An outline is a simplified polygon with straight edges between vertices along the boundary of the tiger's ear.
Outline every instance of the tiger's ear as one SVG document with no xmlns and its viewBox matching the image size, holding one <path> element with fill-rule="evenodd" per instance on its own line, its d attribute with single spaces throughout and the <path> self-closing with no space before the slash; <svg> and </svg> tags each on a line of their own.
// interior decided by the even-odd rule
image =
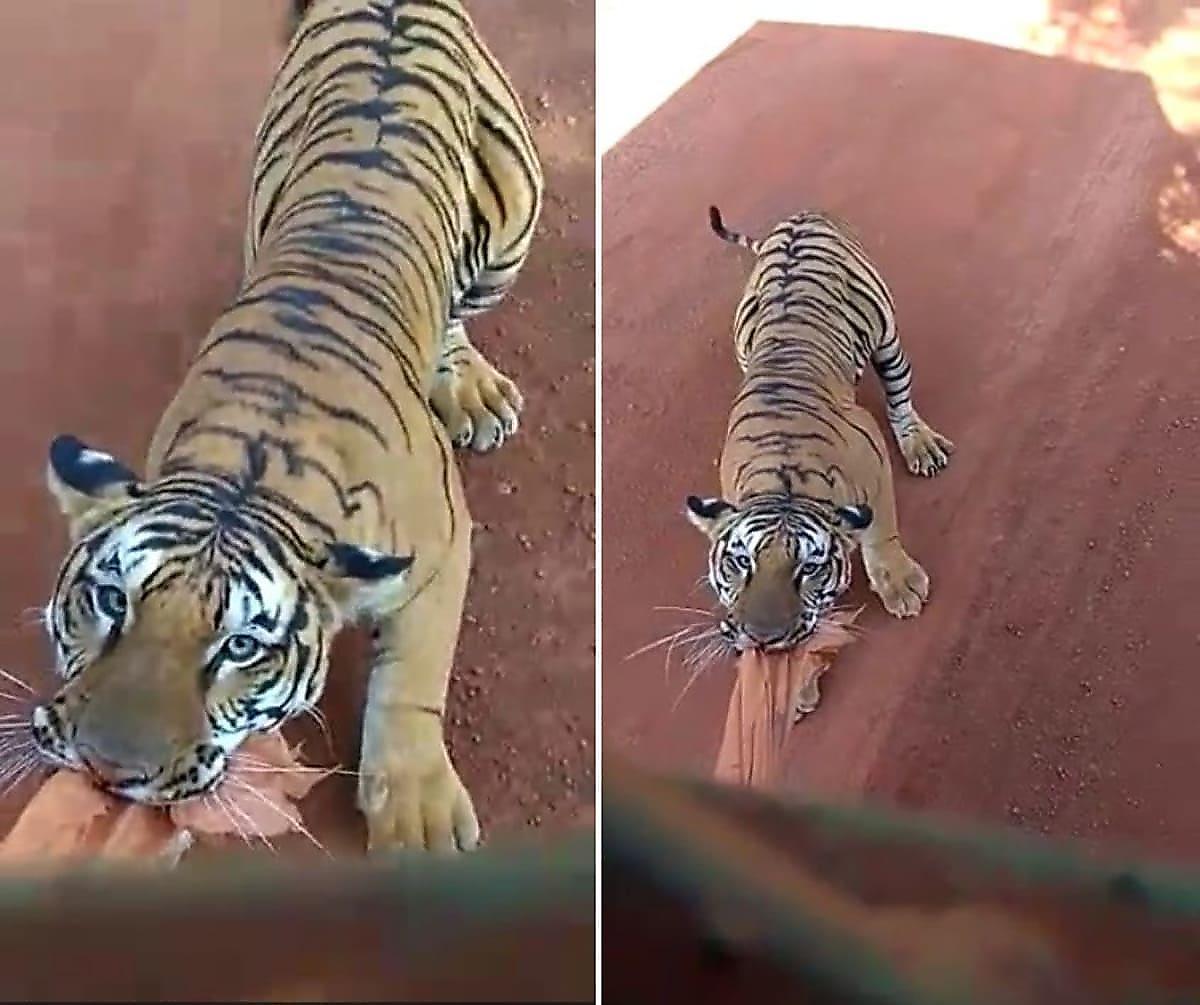
<svg viewBox="0 0 1200 1005">
<path fill-rule="evenodd" d="M 864 503 L 854 505 L 837 507 L 835 513 L 840 523 L 844 529 L 857 533 L 867 529 L 873 521 L 874 514 L 872 508 Z"/>
<path fill-rule="evenodd" d="M 735 507 L 723 499 L 716 497 L 703 498 L 690 494 L 686 500 L 685 513 L 691 523 L 711 538 L 715 536 L 719 527 L 727 517 L 736 512 Z"/>
<path fill-rule="evenodd" d="M 141 487 L 139 480 L 133 472 L 107 453 L 90 448 L 72 435 L 63 435 L 54 439 L 50 445 L 47 472 L 48 485 L 68 523 L 72 539 L 76 538 L 98 521 L 140 493 Z"/>
<path fill-rule="evenodd" d="M 395 555 L 345 543 L 334 543 L 328 548 L 324 570 L 330 589 L 342 610 L 343 617 L 350 621 L 369 613 L 385 613 L 397 603 L 415 557 Z"/>
</svg>

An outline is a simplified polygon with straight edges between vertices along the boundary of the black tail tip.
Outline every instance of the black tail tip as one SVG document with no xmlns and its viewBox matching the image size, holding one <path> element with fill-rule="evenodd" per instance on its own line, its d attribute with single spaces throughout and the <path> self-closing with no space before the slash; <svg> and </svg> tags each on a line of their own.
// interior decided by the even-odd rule
<svg viewBox="0 0 1200 1005">
<path fill-rule="evenodd" d="M 713 230 L 720 234 L 725 229 L 720 211 L 716 206 L 710 206 L 708 211 L 710 224 Z"/>
</svg>

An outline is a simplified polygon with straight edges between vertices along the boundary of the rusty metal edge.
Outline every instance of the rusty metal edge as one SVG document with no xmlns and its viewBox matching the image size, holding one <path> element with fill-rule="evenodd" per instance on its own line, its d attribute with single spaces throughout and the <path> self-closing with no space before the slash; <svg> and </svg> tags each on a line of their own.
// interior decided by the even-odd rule
<svg viewBox="0 0 1200 1005">
<path fill-rule="evenodd" d="M 1088 860 L 1078 847 L 1004 829 L 990 829 L 940 817 L 857 806 L 837 806 L 776 799 L 698 779 L 657 779 L 607 757 L 604 766 L 603 856 L 605 870 L 656 888 L 684 908 L 699 930 L 765 954 L 804 987 L 816 982 L 841 989 L 845 1001 L 925 1005 L 963 1001 L 964 980 L 973 968 L 943 954 L 936 971 L 897 967 L 895 948 L 872 937 L 871 907 L 856 902 L 847 874 L 875 853 L 900 862 L 905 850 L 954 862 L 970 883 L 1039 889 L 1045 896 L 1066 898 L 1102 918 L 1132 911 L 1141 924 L 1194 930 L 1200 919 L 1200 875 L 1187 870 L 1120 859 Z M 803 849 L 815 839 L 826 847 L 846 843 L 851 865 L 839 877 L 815 872 Z M 1010 930 L 1030 959 L 1048 952 L 1052 943 L 1015 921 Z M 969 999 L 974 1003 L 1012 1001 L 1009 989 L 974 986 Z M 1069 973 L 1047 956 L 1039 979 L 1060 980 Z M 795 837 L 809 836 L 797 844 L 778 837 L 789 831 Z"/>
<path fill-rule="evenodd" d="M 367 861 L 318 864 L 252 860 L 205 864 L 165 875 L 103 865 L 77 868 L 56 875 L 0 878 L 0 1001 L 270 1000 L 274 1001 L 521 1000 L 589 1001 L 594 994 L 595 834 L 590 829 L 553 846 L 485 850 L 447 860 L 414 853 Z M 540 968 L 501 965 L 515 955 L 539 957 Z M 544 961 L 536 954 L 553 943 L 556 952 Z"/>
</svg>

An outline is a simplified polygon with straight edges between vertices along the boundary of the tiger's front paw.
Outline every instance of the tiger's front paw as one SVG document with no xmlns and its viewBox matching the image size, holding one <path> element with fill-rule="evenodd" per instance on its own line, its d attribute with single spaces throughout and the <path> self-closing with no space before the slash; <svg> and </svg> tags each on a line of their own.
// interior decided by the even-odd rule
<svg viewBox="0 0 1200 1005">
<path fill-rule="evenodd" d="M 426 745 L 424 749 L 408 744 L 406 750 L 364 757 L 360 772 L 358 802 L 367 822 L 369 851 L 380 852 L 405 848 L 447 853 L 472 850 L 479 844 L 480 829 L 471 798 L 453 766 L 439 736 L 435 745 Z"/>
<path fill-rule="evenodd" d="M 886 610 L 895 617 L 904 618 L 916 616 L 921 611 L 929 593 L 929 577 L 923 568 L 905 552 L 903 548 L 896 543 L 881 554 L 873 554 L 864 548 L 864 564 L 873 591 L 878 595 Z"/>
<path fill-rule="evenodd" d="M 819 683 L 821 671 L 817 671 L 796 694 L 793 710 L 793 722 L 798 722 L 803 718 L 816 710 L 821 700 L 821 695 Z"/>
<path fill-rule="evenodd" d="M 515 383 L 497 370 L 480 354 L 472 348 L 466 358 L 443 364 L 439 369 L 430 401 L 456 447 L 468 447 L 477 452 L 484 453 L 498 448 L 517 431 L 523 398 Z"/>
</svg>

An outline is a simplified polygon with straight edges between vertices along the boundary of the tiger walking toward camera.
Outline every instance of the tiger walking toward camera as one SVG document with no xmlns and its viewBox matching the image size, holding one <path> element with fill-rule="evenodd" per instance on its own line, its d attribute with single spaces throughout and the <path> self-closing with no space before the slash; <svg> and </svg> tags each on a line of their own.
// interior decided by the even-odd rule
<svg viewBox="0 0 1200 1005">
<path fill-rule="evenodd" d="M 324 690 L 331 639 L 347 622 L 367 621 L 373 642 L 357 792 L 372 848 L 471 849 L 480 837 L 475 810 L 444 745 L 443 714 L 469 574 L 471 522 L 451 444 L 491 451 L 515 433 L 522 402 L 518 389 L 470 344 L 463 321 L 500 301 L 523 266 L 542 203 L 542 173 L 521 103 L 458 0 L 313 0 L 295 5 L 296 24 L 259 125 L 248 212 L 243 283 L 231 306 L 216 320 L 153 436 L 144 476 L 68 435 L 51 445 L 48 476 L 72 538 L 45 614 L 64 684 L 33 712 L 33 737 L 42 755 L 55 765 L 84 770 L 111 792 L 142 803 L 169 804 L 215 791 L 242 741 L 313 707 Z"/>
<path fill-rule="evenodd" d="M 730 416 L 721 462 L 722 497 L 688 497 L 687 516 L 710 538 L 709 581 L 724 610 L 720 633 L 736 649 L 788 650 L 808 640 L 851 583 L 851 555 L 859 545 L 871 587 L 891 614 L 904 618 L 918 614 L 928 595 L 929 577 L 901 545 L 886 441 L 873 417 L 855 401 L 855 388 L 869 361 L 885 386 L 888 421 L 910 473 L 931 477 L 946 466 L 954 445 L 926 424 L 912 404 L 912 369 L 897 338 L 893 297 L 860 244 L 844 224 L 823 212 L 805 211 L 785 219 L 760 241 L 729 231 L 714 206 L 709 221 L 718 237 L 749 249 L 757 258 L 734 317 L 734 351 L 744 377 Z"/>
</svg>

